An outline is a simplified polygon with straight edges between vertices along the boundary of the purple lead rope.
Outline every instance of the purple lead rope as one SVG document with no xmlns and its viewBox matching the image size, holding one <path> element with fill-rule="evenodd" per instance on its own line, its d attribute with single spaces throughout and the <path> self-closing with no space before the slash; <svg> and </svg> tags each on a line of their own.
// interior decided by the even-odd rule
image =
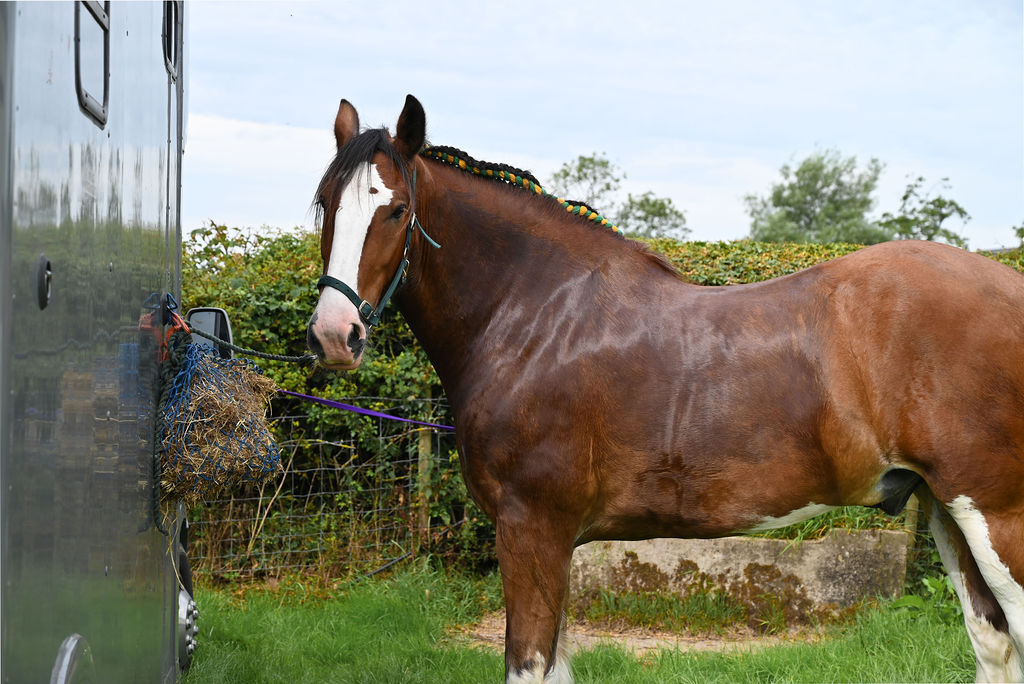
<svg viewBox="0 0 1024 684">
<path fill-rule="evenodd" d="M 304 400 L 330 407 L 363 415 L 419 425 L 447 431 L 454 431 L 455 427 L 408 419 L 395 416 L 381 412 L 363 408 L 340 402 L 286 390 L 278 389 L 280 393 L 289 395 Z"/>
</svg>

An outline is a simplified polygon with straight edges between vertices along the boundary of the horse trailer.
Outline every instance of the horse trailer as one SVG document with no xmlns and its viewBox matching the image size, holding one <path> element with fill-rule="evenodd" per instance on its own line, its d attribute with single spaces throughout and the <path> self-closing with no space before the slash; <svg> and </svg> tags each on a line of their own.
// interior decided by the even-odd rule
<svg viewBox="0 0 1024 684">
<path fill-rule="evenodd" d="M 190 576 L 183 550 L 184 507 L 160 500 L 158 448 L 155 438 L 159 387 L 159 357 L 167 310 L 180 295 L 180 166 L 184 128 L 185 15 L 183 2 L 115 3 L 107 2 L 0 2 L 0 450 L 0 608 L 3 612 L 1 673 L 3 682 L 173 682 L 191 658 L 195 632 Z"/>
</svg>

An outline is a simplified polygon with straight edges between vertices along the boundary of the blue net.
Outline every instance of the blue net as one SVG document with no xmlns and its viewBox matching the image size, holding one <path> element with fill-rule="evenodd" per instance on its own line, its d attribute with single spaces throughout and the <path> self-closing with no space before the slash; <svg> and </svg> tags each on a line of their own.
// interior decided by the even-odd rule
<svg viewBox="0 0 1024 684">
<path fill-rule="evenodd" d="M 188 333 L 175 332 L 168 343 L 169 357 L 163 373 L 164 382 L 160 405 L 159 437 L 162 445 L 162 468 L 161 483 L 165 496 L 181 498 L 188 504 L 225 497 L 240 489 L 262 484 L 281 473 L 280 452 L 266 423 L 266 410 L 277 386 L 254 364 L 244 359 L 223 359 L 208 347 L 192 344 Z"/>
</svg>

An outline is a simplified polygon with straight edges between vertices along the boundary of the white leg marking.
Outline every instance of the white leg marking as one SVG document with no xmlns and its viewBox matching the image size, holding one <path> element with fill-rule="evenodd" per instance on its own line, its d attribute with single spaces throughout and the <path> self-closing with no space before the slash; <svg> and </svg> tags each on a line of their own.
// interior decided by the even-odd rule
<svg viewBox="0 0 1024 684">
<path fill-rule="evenodd" d="M 507 684 L 543 684 L 544 680 L 545 666 L 546 658 L 538 652 L 535 652 L 532 659 L 535 665 L 528 670 L 510 671 L 507 680 Z"/>
<path fill-rule="evenodd" d="M 946 507 L 964 535 L 983 577 L 1003 611 L 1009 627 L 1009 639 L 997 632 L 985 621 L 977 637 L 989 649 L 996 649 L 984 658 L 985 666 L 1002 671 L 993 673 L 992 681 L 1023 681 L 1024 677 L 1020 655 L 1024 646 L 1024 589 L 1014 579 L 1009 569 L 999 557 L 992 545 L 986 520 L 968 496 L 960 495 Z M 976 651 L 979 655 L 979 679 L 983 663 L 976 644 Z M 967 616 L 970 602 L 963 602 Z M 973 617 L 973 608 L 969 612 Z"/>
<path fill-rule="evenodd" d="M 538 652 L 534 652 L 533 661 L 537 664 L 528 670 L 510 672 L 506 684 L 573 684 L 573 679 L 569 665 L 568 653 L 564 638 L 560 640 L 554 665 L 550 673 L 545 676 L 545 658 Z"/>
<path fill-rule="evenodd" d="M 975 651 L 977 667 L 975 679 L 979 682 L 1021 682 L 1021 665 L 1018 652 L 1008 634 L 996 630 L 987 619 L 976 617 L 969 608 L 965 608 L 965 623 Z"/>
<path fill-rule="evenodd" d="M 567 636 L 564 628 L 566 619 L 563 615 L 562 622 L 562 630 L 560 635 L 553 668 L 544 680 L 545 684 L 573 684 L 573 678 L 569 664 L 570 660 L 570 650 Z"/>
<path fill-rule="evenodd" d="M 779 528 L 804 521 L 835 508 L 834 506 L 818 504 L 812 502 L 781 517 L 764 516 L 760 522 L 749 528 L 744 532 L 756 532 Z"/>
<path fill-rule="evenodd" d="M 933 500 L 929 526 L 944 566 L 945 566 L 963 609 L 965 624 L 976 658 L 976 681 L 981 682 L 997 682 L 1014 681 L 1020 679 L 1020 668 L 1019 655 L 1008 635 L 995 629 L 988 620 L 976 614 L 963 577 L 955 548 L 950 541 L 940 518 L 946 514 L 937 501 Z"/>
</svg>

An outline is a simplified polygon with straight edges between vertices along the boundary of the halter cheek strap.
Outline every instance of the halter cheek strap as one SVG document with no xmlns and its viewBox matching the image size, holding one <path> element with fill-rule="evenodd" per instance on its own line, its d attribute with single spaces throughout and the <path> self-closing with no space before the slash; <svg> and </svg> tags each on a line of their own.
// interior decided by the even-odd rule
<svg viewBox="0 0 1024 684">
<path fill-rule="evenodd" d="M 353 289 L 340 280 L 328 275 L 322 276 L 317 282 L 317 288 L 330 287 L 342 293 L 356 306 L 360 318 L 367 327 L 367 331 L 378 324 L 383 311 L 398 288 L 404 282 L 406 275 L 406 270 L 409 264 L 408 255 L 414 222 L 418 223 L 414 215 L 406 231 L 406 237 L 401 261 L 390 284 L 382 296 L 378 305 L 375 309 L 368 301 L 360 298 Z"/>
<path fill-rule="evenodd" d="M 418 230 L 429 244 L 435 248 L 440 248 L 439 244 L 426 234 L 414 212 L 407 226 L 404 246 L 401 260 L 390 284 L 383 294 L 376 309 L 366 300 L 360 298 L 354 290 L 342 281 L 329 275 L 322 276 L 317 282 L 317 288 L 330 287 L 342 293 L 356 306 L 360 318 L 367 327 L 367 331 L 378 324 L 383 311 L 396 291 L 405 281 L 409 264 L 408 255 L 414 230 Z M 416 171 L 414 167 L 412 181 L 413 198 L 415 197 Z"/>
</svg>

